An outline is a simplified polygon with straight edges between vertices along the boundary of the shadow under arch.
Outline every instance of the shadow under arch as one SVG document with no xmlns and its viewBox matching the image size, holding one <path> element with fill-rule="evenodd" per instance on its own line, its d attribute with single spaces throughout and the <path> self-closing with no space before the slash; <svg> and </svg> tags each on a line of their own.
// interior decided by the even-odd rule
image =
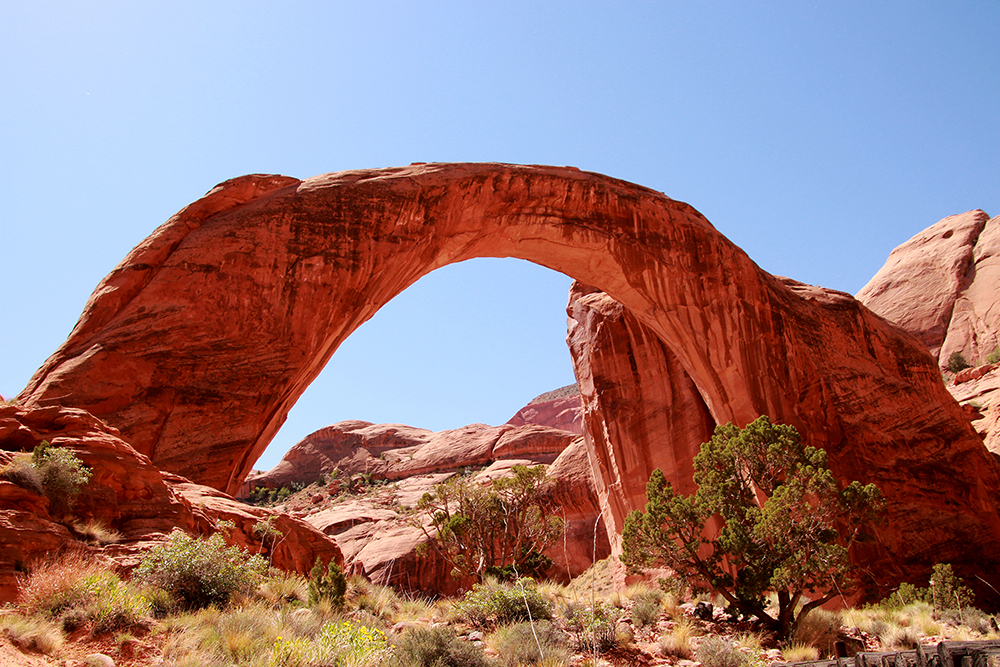
<svg viewBox="0 0 1000 667">
<path fill-rule="evenodd" d="M 232 493 L 277 431 L 289 409 L 343 341 L 384 304 L 433 269 L 475 257 L 517 257 L 557 270 L 608 294 L 669 349 L 694 385 L 715 422 L 745 424 L 762 413 L 810 434 L 809 443 L 827 448 L 834 473 L 883 485 L 897 534 L 880 536 L 890 550 L 915 530 L 906 517 L 915 515 L 975 544 L 1000 537 L 998 469 L 944 388 L 934 363 L 916 341 L 843 294 L 779 279 L 763 271 L 691 207 L 648 188 L 573 168 L 495 164 L 431 164 L 397 168 L 337 172 L 303 180 L 280 176 L 246 176 L 227 181 L 171 218 L 125 258 L 94 292 L 70 338 L 39 369 L 19 398 L 29 405 L 59 404 L 86 409 L 121 430 L 126 440 L 164 469 Z M 922 468 L 919 482 L 900 482 L 899 468 L 908 464 Z M 956 479 L 963 490 L 956 504 Z"/>
</svg>

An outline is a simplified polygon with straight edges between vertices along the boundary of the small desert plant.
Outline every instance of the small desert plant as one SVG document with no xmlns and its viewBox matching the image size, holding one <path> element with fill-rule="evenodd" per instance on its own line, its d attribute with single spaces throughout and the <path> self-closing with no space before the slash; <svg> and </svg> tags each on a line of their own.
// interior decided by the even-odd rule
<svg viewBox="0 0 1000 667">
<path fill-rule="evenodd" d="M 481 649 L 468 642 L 461 640 L 452 629 L 442 626 L 427 628 L 414 628 L 407 631 L 396 644 L 394 654 L 394 664 L 400 667 L 489 667 L 489 663 Z"/>
<path fill-rule="evenodd" d="M 536 589 L 533 580 L 528 578 L 522 578 L 508 584 L 488 579 L 483 584 L 476 584 L 455 607 L 459 614 L 463 615 L 470 623 L 479 626 L 491 624 L 501 625 L 524 621 L 534 621 L 551 618 L 551 606 Z"/>
<path fill-rule="evenodd" d="M 993 364 L 1000 363 L 1000 345 L 991 352 L 986 355 L 985 361 L 989 364 Z"/>
<path fill-rule="evenodd" d="M 119 580 L 116 575 L 92 584 L 92 597 L 86 607 L 86 612 L 92 624 L 91 631 L 96 635 L 142 627 L 147 627 L 152 613 L 151 606 L 143 594 L 128 584 Z"/>
<path fill-rule="evenodd" d="M 697 630 L 693 624 L 686 620 L 676 624 L 670 632 L 661 635 L 660 642 L 660 650 L 664 655 L 689 660 L 693 654 L 691 643 L 691 639 L 697 635 Z"/>
<path fill-rule="evenodd" d="M 78 494 L 91 477 L 91 470 L 71 451 L 65 448 L 50 445 L 47 441 L 43 441 L 32 453 L 32 464 L 40 473 L 43 491 L 50 501 L 50 510 L 55 514 L 65 514 L 69 512 Z"/>
<path fill-rule="evenodd" d="M 68 552 L 60 557 L 34 564 L 20 582 L 18 600 L 21 610 L 28 615 L 39 613 L 52 617 L 57 617 L 66 609 L 83 605 L 88 597 L 83 581 L 96 581 L 113 573 L 108 566 L 86 556 L 81 552 Z"/>
<path fill-rule="evenodd" d="M 734 645 L 730 640 L 725 637 L 713 635 L 705 639 L 699 646 L 696 652 L 697 658 L 704 667 L 741 667 L 747 658 Z"/>
<path fill-rule="evenodd" d="M 885 632 L 879 635 L 880 642 L 883 650 L 909 650 L 914 648 L 920 641 L 921 636 L 917 629 L 910 626 L 893 625 L 886 628 Z"/>
<path fill-rule="evenodd" d="M 578 631 L 577 649 L 587 651 L 605 651 L 611 649 L 618 643 L 615 629 L 617 610 L 614 606 L 598 600 L 594 605 L 581 608 L 577 610 L 572 619 L 571 626 Z"/>
<path fill-rule="evenodd" d="M 818 660 L 820 655 L 819 651 L 817 648 L 799 643 L 794 643 L 789 646 L 782 649 L 782 654 L 784 661 L 789 663 L 796 662 L 806 662 Z"/>
<path fill-rule="evenodd" d="M 537 664 L 544 659 L 561 664 L 567 664 L 570 656 L 566 647 L 566 635 L 548 620 L 535 623 L 519 623 L 499 628 L 490 638 L 489 643 L 498 654 L 501 667 L 514 667 Z"/>
<path fill-rule="evenodd" d="M 306 603 L 309 599 L 309 582 L 298 574 L 276 570 L 272 570 L 265 581 L 261 585 L 257 592 L 265 600 L 276 606 L 284 604 L 298 605 Z"/>
<path fill-rule="evenodd" d="M 44 618 L 37 616 L 23 616 L 10 614 L 0 617 L 0 627 L 14 645 L 24 650 L 31 650 L 52 656 L 56 654 L 64 643 L 64 637 L 58 625 Z"/>
<path fill-rule="evenodd" d="M 953 373 L 957 373 L 971 366 L 969 364 L 962 353 L 957 350 L 950 355 L 946 366 L 947 370 Z"/>
<path fill-rule="evenodd" d="M 192 537 L 176 529 L 171 535 L 168 542 L 154 547 L 147 552 L 135 573 L 135 578 L 138 582 L 164 589 L 181 605 L 188 608 L 199 608 L 214 604 L 224 605 L 237 593 L 247 594 L 253 591 L 266 571 L 266 562 L 259 556 L 251 556 L 244 550 L 235 546 L 227 546 L 218 532 L 207 539 Z"/>
<path fill-rule="evenodd" d="M 638 600 L 633 606 L 630 612 L 630 617 L 634 626 L 640 628 L 655 625 L 659 619 L 661 606 L 659 602 L 651 600 Z"/>
<path fill-rule="evenodd" d="M 342 606 L 347 588 L 347 580 L 338 564 L 331 558 L 325 572 L 320 558 L 318 556 L 309 574 L 308 591 L 309 603 L 315 605 L 322 599 L 327 599 L 333 606 Z"/>
<path fill-rule="evenodd" d="M 935 610 L 962 609 L 973 605 L 974 596 L 970 588 L 965 585 L 963 580 L 955 575 L 950 564 L 946 563 L 939 563 L 933 567 L 932 573 L 928 586 L 922 588 L 907 582 L 903 583 L 887 598 L 880 603 L 882 607 L 901 607 L 918 602 L 924 602 L 930 604 Z"/>
</svg>

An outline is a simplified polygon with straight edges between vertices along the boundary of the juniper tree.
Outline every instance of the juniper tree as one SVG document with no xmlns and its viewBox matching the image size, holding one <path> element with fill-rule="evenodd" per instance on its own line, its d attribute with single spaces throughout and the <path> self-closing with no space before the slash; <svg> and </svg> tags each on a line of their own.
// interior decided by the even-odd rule
<svg viewBox="0 0 1000 667">
<path fill-rule="evenodd" d="M 742 430 L 731 424 L 716 427 L 714 435 L 694 459 L 696 494 L 678 495 L 659 469 L 654 471 L 647 486 L 646 511 L 633 511 L 626 519 L 623 535 L 623 560 L 634 572 L 653 565 L 669 567 L 683 576 L 700 581 L 723 596 L 734 612 L 757 619 L 781 637 L 789 636 L 803 617 L 848 585 L 854 572 L 848 553 L 850 546 L 864 536 L 865 529 L 878 521 L 885 503 L 876 485 L 853 482 L 841 488 L 828 467 L 825 450 L 804 446 L 794 427 L 772 423 L 763 415 Z M 770 591 L 778 596 L 778 612 L 774 616 L 765 609 L 765 595 Z M 705 525 L 714 518 L 721 519 L 721 527 L 713 534 Z M 810 598 L 795 618 L 795 609 L 806 595 Z"/>
</svg>

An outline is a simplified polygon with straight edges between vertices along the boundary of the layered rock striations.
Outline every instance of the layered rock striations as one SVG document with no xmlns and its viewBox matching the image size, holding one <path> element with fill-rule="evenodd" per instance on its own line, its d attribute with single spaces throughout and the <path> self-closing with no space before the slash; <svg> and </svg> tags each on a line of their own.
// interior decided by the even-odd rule
<svg viewBox="0 0 1000 667">
<path fill-rule="evenodd" d="M 952 555 L 996 573 L 1000 470 L 942 385 L 937 367 L 917 340 L 868 311 L 848 295 L 775 278 L 759 268 L 694 209 L 647 188 L 570 168 L 484 164 L 434 164 L 327 174 L 302 181 L 278 176 L 248 176 L 228 181 L 173 217 L 137 248 L 97 287 L 71 336 L 34 376 L 19 398 L 30 406 L 61 404 L 86 409 L 122 431 L 125 439 L 158 466 L 222 490 L 235 491 L 285 418 L 288 410 L 345 338 L 387 302 L 426 273 L 447 264 L 477 257 L 518 257 L 558 270 L 601 290 L 625 308 L 639 326 L 634 335 L 662 341 L 689 379 L 713 422 L 745 424 L 762 414 L 797 427 L 812 444 L 827 448 L 835 474 L 881 484 L 889 500 L 889 520 L 867 552 L 855 554 L 888 580 Z M 640 480 L 619 477 L 608 467 L 600 471 L 609 504 L 629 508 Z M 633 383 L 640 387 L 661 368 L 635 368 Z M 677 460 L 688 456 L 681 443 Z"/>
</svg>

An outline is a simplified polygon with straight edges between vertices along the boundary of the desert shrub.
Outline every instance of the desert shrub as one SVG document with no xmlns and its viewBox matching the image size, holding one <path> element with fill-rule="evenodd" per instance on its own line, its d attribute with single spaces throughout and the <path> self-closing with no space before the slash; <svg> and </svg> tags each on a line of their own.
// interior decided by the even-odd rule
<svg viewBox="0 0 1000 667">
<path fill-rule="evenodd" d="M 420 545 L 423 552 L 433 550 L 453 567 L 453 574 L 481 581 L 485 575 L 512 581 L 520 576 L 537 576 L 545 572 L 553 562 L 542 553 L 564 533 L 564 521 L 552 512 L 551 492 L 557 483 L 546 474 L 544 465 L 531 467 L 512 466 L 512 477 L 495 478 L 487 484 L 480 484 L 471 477 L 457 476 L 436 486 L 434 492 L 424 494 L 418 504 L 419 513 L 412 522 L 425 533 L 428 540 Z"/>
<path fill-rule="evenodd" d="M 114 576 L 93 584 L 92 595 L 86 607 L 86 613 L 92 624 L 91 631 L 95 635 L 147 626 L 152 612 L 151 605 L 141 592 Z"/>
<path fill-rule="evenodd" d="M 29 614 L 40 613 L 53 618 L 59 616 L 64 610 L 74 607 L 82 607 L 88 596 L 86 582 L 99 580 L 112 574 L 109 566 L 87 557 L 82 552 L 69 552 L 59 557 L 34 564 L 20 582 L 18 594 L 18 603 L 24 613 Z"/>
<path fill-rule="evenodd" d="M 988 353 L 985 359 L 986 363 L 993 364 L 1000 363 L 1000 347 L 996 347 L 992 352 Z"/>
<path fill-rule="evenodd" d="M 344 597 L 347 590 L 347 580 L 338 564 L 331 559 L 325 573 L 319 556 L 309 574 L 308 590 L 309 602 L 315 606 L 321 599 L 325 599 L 335 606 L 341 606 L 344 601 Z"/>
<path fill-rule="evenodd" d="M 939 563 L 933 567 L 932 574 L 927 587 L 919 587 L 907 582 L 902 583 L 893 593 L 881 602 L 883 606 L 897 608 L 919 602 L 930 604 L 935 610 L 962 609 L 973 606 L 974 596 L 970 588 L 966 586 L 963 580 L 955 575 L 950 564 L 946 563 Z"/>
<path fill-rule="evenodd" d="M 315 637 L 301 636 L 277 637 L 272 645 L 270 658 L 268 663 L 270 667 L 307 667 L 313 665 L 359 665 L 372 664 L 375 660 L 388 652 L 388 642 L 384 634 L 379 630 L 347 620 L 326 623 Z"/>
<path fill-rule="evenodd" d="M 659 602 L 651 600 L 638 600 L 633 606 L 630 612 L 630 617 L 634 626 L 640 628 L 655 625 L 659 619 L 660 615 L 661 606 Z"/>
<path fill-rule="evenodd" d="M 521 578 L 512 583 L 502 583 L 491 580 L 475 585 L 455 607 L 458 612 L 474 625 L 481 626 L 490 624 L 503 625 L 523 621 L 534 621 L 551 618 L 551 606 L 535 588 L 533 580 L 526 578 Z"/>
<path fill-rule="evenodd" d="M 489 663 L 481 649 L 469 642 L 461 640 L 452 629 L 442 626 L 427 628 L 414 628 L 407 631 L 396 644 L 393 654 L 393 663 L 399 667 L 489 667 Z"/>
<path fill-rule="evenodd" d="M 745 662 L 746 658 L 729 639 L 721 636 L 714 635 L 706 638 L 699 646 L 696 652 L 697 658 L 704 667 L 740 667 Z"/>
<path fill-rule="evenodd" d="M 498 652 L 500 667 L 517 667 L 521 665 L 534 665 L 544 659 L 564 664 L 568 663 L 570 655 L 566 646 L 566 635 L 548 620 L 534 623 L 519 623 L 499 628 L 490 638 L 489 642 L 492 648 Z"/>
<path fill-rule="evenodd" d="M 962 353 L 958 351 L 954 351 L 949 357 L 946 368 L 953 373 L 957 373 L 965 369 L 970 367 L 970 365 L 967 361 Z"/>
<path fill-rule="evenodd" d="M 14 645 L 23 650 L 37 651 L 44 654 L 52 656 L 56 654 L 64 643 L 64 637 L 58 625 L 44 618 L 37 616 L 22 616 L 14 614 L 5 614 L 0 619 L 0 627 Z"/>
<path fill-rule="evenodd" d="M 44 440 L 32 453 L 32 464 L 39 471 L 43 491 L 50 501 L 50 510 L 55 514 L 64 514 L 69 512 L 76 497 L 91 477 L 91 470 L 71 451 L 61 447 L 52 446 Z"/>
<path fill-rule="evenodd" d="M 570 625 L 578 632 L 577 643 L 577 649 L 584 651 L 605 651 L 615 647 L 618 642 L 615 629 L 617 610 L 611 605 L 598 601 L 593 605 L 576 610 Z"/>
<path fill-rule="evenodd" d="M 191 537 L 176 529 L 166 543 L 155 546 L 146 553 L 135 573 L 135 579 L 139 582 L 161 588 L 169 593 L 181 606 L 188 608 L 200 608 L 214 604 L 223 605 L 236 593 L 248 594 L 254 590 L 266 571 L 266 561 L 258 555 L 251 556 L 244 550 L 235 546 L 227 546 L 218 532 L 207 539 Z"/>
</svg>

